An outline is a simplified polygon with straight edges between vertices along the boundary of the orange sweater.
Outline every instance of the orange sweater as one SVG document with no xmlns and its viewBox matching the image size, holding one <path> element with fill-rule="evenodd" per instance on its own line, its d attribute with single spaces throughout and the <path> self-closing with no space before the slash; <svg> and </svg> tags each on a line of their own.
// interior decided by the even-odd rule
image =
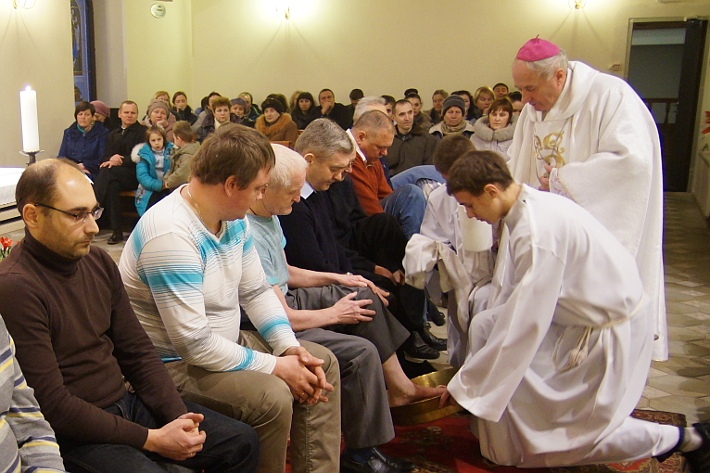
<svg viewBox="0 0 710 473">
<path fill-rule="evenodd" d="M 375 214 L 385 212 L 379 202 L 393 192 L 387 181 L 382 164 L 379 159 L 372 160 L 365 163 L 359 153 L 358 153 L 353 164 L 351 176 L 354 188 L 364 212 L 369 216 Z"/>
</svg>

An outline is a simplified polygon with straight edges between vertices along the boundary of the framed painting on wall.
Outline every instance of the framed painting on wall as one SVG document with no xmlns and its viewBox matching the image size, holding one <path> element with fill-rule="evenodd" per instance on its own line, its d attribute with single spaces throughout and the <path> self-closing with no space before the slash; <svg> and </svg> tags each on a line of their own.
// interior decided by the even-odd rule
<svg viewBox="0 0 710 473">
<path fill-rule="evenodd" d="M 71 6 L 72 53 L 73 63 L 74 85 L 74 98 L 75 104 L 83 100 L 87 101 L 96 100 L 96 89 L 94 55 L 93 18 L 92 0 L 70 0 Z"/>
</svg>

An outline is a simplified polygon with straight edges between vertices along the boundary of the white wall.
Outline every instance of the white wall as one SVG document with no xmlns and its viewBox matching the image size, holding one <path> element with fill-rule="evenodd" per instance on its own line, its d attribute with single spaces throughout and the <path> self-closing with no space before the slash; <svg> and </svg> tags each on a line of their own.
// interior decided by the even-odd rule
<svg viewBox="0 0 710 473">
<path fill-rule="evenodd" d="M 36 0 L 33 9 L 14 10 L 10 1 L 2 0 L 0 4 L 0 63 L 2 67 L 0 74 L 0 102 L 4 105 L 0 130 L 0 166 L 23 166 L 28 159 L 18 153 L 22 146 L 20 120 L 19 91 L 29 84 L 37 91 L 40 145 L 45 151 L 38 158 L 55 156 L 60 146 L 63 131 L 73 120 L 74 103 L 71 40 L 70 1 Z"/>
<path fill-rule="evenodd" d="M 438 88 L 475 90 L 479 85 L 511 81 L 510 64 L 515 53 L 524 41 L 539 34 L 567 49 L 571 58 L 583 60 L 606 72 L 613 63 L 620 63 L 624 74 L 629 18 L 710 15 L 710 2 L 700 0 L 661 4 L 656 0 L 588 0 L 584 10 L 570 10 L 566 0 L 515 1 L 509 0 L 387 0 L 292 0 L 291 21 L 276 16 L 273 6 L 276 1 L 260 0 L 192 0 L 194 50 L 193 97 L 201 97 L 213 89 L 230 96 L 249 89 L 259 102 L 271 91 L 290 95 L 295 88 L 316 92 L 325 86 L 333 88 L 339 101 L 346 102 L 350 88 L 361 87 L 367 95 L 388 93 L 398 97 L 407 87 L 418 87 L 428 107 L 431 92 Z"/>
<path fill-rule="evenodd" d="M 128 97 L 128 92 L 126 62 L 126 53 L 124 41 L 125 35 L 123 8 L 122 2 L 117 1 L 93 0 L 94 15 L 95 47 L 96 86 L 97 98 L 105 103 L 110 107 L 118 107 L 122 101 Z"/>
</svg>

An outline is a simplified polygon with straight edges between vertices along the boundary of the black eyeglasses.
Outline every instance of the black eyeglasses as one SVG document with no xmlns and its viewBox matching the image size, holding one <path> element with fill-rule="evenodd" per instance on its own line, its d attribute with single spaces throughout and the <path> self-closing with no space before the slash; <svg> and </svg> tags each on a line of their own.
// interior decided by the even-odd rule
<svg viewBox="0 0 710 473">
<path fill-rule="evenodd" d="M 85 223 L 90 214 L 94 220 L 98 220 L 101 216 L 103 212 L 103 208 L 99 206 L 90 211 L 82 211 L 75 213 L 70 212 L 59 209 L 45 204 L 39 203 L 32 204 L 37 207 L 43 207 L 48 209 L 57 211 L 70 216 L 77 222 Z"/>
</svg>

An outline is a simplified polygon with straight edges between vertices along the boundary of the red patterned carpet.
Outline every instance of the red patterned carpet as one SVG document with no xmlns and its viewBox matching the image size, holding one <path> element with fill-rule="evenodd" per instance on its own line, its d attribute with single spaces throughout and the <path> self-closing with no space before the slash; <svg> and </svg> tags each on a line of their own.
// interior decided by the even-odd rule
<svg viewBox="0 0 710 473">
<path fill-rule="evenodd" d="M 426 424 L 402 427 L 396 427 L 396 438 L 386 445 L 382 446 L 382 450 L 388 454 L 408 459 L 419 466 L 418 473 L 522 473 L 682 473 L 684 464 L 683 456 L 676 454 L 661 465 L 654 459 L 646 459 L 633 462 L 567 468 L 523 469 L 494 465 L 481 456 L 477 440 L 469 431 L 469 415 L 456 415 Z M 685 417 L 681 414 L 653 411 L 636 410 L 633 415 L 639 418 L 660 423 L 685 426 Z"/>
</svg>

